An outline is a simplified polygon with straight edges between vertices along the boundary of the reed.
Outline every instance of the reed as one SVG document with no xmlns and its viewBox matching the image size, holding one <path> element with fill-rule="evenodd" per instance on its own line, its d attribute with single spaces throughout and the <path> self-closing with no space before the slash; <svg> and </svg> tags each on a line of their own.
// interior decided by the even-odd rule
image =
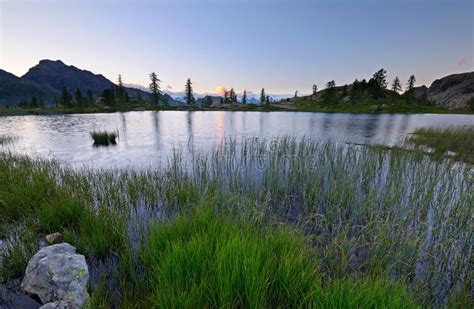
<svg viewBox="0 0 474 309">
<path fill-rule="evenodd" d="M 118 133 L 117 132 L 97 131 L 93 131 L 89 133 L 94 142 L 94 145 L 103 145 L 105 146 L 112 145 L 116 144 L 116 138 L 118 137 Z"/>
<path fill-rule="evenodd" d="M 310 244 L 311 258 L 316 264 L 323 288 L 332 284 L 334 289 L 343 289 L 345 281 L 352 290 L 351 278 L 386 278 L 406 284 L 424 306 L 462 305 L 468 307 L 472 304 L 471 274 L 474 233 L 474 189 L 471 166 L 445 159 L 435 160 L 418 152 L 395 151 L 290 138 L 279 138 L 275 140 L 227 140 L 220 147 L 188 157 L 178 147 L 170 157 L 167 166 L 157 170 L 73 170 L 59 163 L 4 154 L 0 155 L 0 208 L 0 230 L 7 231 L 11 225 L 27 224 L 36 233 L 62 230 L 71 235 L 68 239 L 89 257 L 118 256 L 120 265 L 118 290 L 109 291 L 108 295 L 120 295 L 124 304 L 137 305 L 151 301 L 162 304 L 159 294 L 167 295 L 173 291 L 163 291 L 165 278 L 156 278 L 156 282 L 148 282 L 144 273 L 165 266 L 150 260 L 155 254 L 163 254 L 163 261 L 181 258 L 191 252 L 193 243 L 182 235 L 170 240 L 182 254 L 171 250 L 159 251 L 152 241 L 175 230 L 174 223 L 184 221 L 191 225 L 190 217 L 203 203 L 216 212 L 216 232 L 199 236 L 196 255 L 210 238 L 213 243 L 225 243 L 234 238 L 219 238 L 220 231 L 237 229 L 233 226 L 227 227 L 229 220 L 242 223 L 257 240 L 279 234 L 278 225 L 303 235 L 305 245 Z M 252 245 L 244 239 L 238 246 L 244 249 Z M 145 289 L 157 292 L 149 295 L 139 295 Z M 13 259 L 7 252 L 3 260 Z M 189 271 L 179 266 L 175 271 Z M 366 289 L 376 289 L 367 282 Z M 80 202 L 61 203 L 70 199 Z M 25 236 L 24 245 L 31 243 Z M 271 304 L 271 299 L 262 302 Z"/>
</svg>

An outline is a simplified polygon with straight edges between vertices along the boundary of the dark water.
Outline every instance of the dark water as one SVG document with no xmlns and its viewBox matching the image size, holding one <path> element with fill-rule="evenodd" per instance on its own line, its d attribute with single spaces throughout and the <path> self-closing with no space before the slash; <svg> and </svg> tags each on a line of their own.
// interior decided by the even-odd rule
<svg viewBox="0 0 474 309">
<path fill-rule="evenodd" d="M 225 138 L 239 138 L 253 137 L 270 139 L 280 136 L 293 136 L 335 141 L 361 143 L 379 143 L 389 145 L 402 142 L 409 133 L 420 127 L 440 127 L 474 125 L 474 115 L 454 115 L 420 114 L 414 115 L 392 114 L 381 115 L 334 113 L 262 112 L 203 112 L 166 111 L 162 112 L 134 112 L 103 114 L 88 114 L 28 116 L 12 116 L 0 117 L 0 135 L 9 134 L 18 138 L 14 144 L 6 147 L 16 152 L 55 158 L 80 166 L 84 164 L 95 167 L 132 167 L 137 168 L 159 165 L 166 162 L 174 146 L 187 152 L 202 151 L 223 143 Z M 119 131 L 118 145 L 106 147 L 94 147 L 89 135 L 91 130 Z"/>
</svg>

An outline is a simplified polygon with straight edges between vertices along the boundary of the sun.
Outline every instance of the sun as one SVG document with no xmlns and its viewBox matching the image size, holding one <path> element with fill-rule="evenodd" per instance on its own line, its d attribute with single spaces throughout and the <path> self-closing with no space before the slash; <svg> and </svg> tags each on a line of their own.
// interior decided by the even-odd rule
<svg viewBox="0 0 474 309">
<path fill-rule="evenodd" d="M 224 94 L 226 89 L 225 88 L 224 86 L 217 86 L 215 90 L 218 95 L 222 95 Z"/>
</svg>

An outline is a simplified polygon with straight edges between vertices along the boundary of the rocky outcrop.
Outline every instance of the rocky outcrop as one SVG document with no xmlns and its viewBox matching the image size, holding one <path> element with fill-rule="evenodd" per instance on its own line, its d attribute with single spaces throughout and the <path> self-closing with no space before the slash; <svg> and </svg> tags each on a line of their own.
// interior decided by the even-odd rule
<svg viewBox="0 0 474 309">
<path fill-rule="evenodd" d="M 428 92 L 428 98 L 438 106 L 449 109 L 463 109 L 467 108 L 469 100 L 474 97 L 474 72 L 468 72 L 470 73 L 453 74 L 440 79 L 435 80 L 427 90 Z"/>
<path fill-rule="evenodd" d="M 29 262 L 26 271 L 21 287 L 27 293 L 38 296 L 43 304 L 47 304 L 43 308 L 78 308 L 84 305 L 89 297 L 87 290 L 89 275 L 88 268 L 84 256 L 76 253 L 76 248 L 66 243 L 62 243 L 43 248 L 35 254 Z"/>
</svg>

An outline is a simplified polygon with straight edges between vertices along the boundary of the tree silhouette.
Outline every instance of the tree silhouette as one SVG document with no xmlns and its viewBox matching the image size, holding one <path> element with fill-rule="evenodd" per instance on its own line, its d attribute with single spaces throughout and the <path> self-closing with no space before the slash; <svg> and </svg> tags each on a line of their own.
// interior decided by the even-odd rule
<svg viewBox="0 0 474 309">
<path fill-rule="evenodd" d="M 393 81 L 392 86 L 392 88 L 391 88 L 393 92 L 398 93 L 402 90 L 401 84 L 399 79 L 397 75 L 396 77 Z"/>
<path fill-rule="evenodd" d="M 160 86 L 161 80 L 159 80 L 155 72 L 153 72 L 149 74 L 149 75 L 151 82 L 149 86 L 149 90 L 150 88 L 152 102 L 156 105 L 159 105 L 159 98 L 161 94 L 161 90 Z"/>
<path fill-rule="evenodd" d="M 260 98 L 260 103 L 263 104 L 264 104 L 266 100 L 265 90 L 266 89 L 262 88 Z"/>
<path fill-rule="evenodd" d="M 406 94 L 405 92 L 406 98 L 406 102 L 409 103 L 413 100 L 414 93 L 413 92 L 415 91 L 413 91 L 416 80 L 415 76 L 413 75 L 411 75 L 408 80 L 406 88 Z"/>
<path fill-rule="evenodd" d="M 318 88 L 316 84 L 315 83 L 312 87 L 312 94 L 313 96 L 316 95 L 316 94 L 318 90 Z"/>
<path fill-rule="evenodd" d="M 245 89 L 243 92 L 242 99 L 242 103 L 243 105 L 247 104 L 247 93 Z"/>
<path fill-rule="evenodd" d="M 411 91 L 414 87 L 416 80 L 415 75 L 411 75 L 408 80 L 407 84 L 406 91 Z"/>
<path fill-rule="evenodd" d="M 79 107 L 83 107 L 83 99 L 82 94 L 80 88 L 77 88 L 75 94 L 74 93 L 75 101 L 76 105 Z"/>
<path fill-rule="evenodd" d="M 232 103 L 237 103 L 237 97 L 235 92 L 233 88 L 232 87 L 229 93 L 229 101 Z"/>
<path fill-rule="evenodd" d="M 86 93 L 86 94 L 88 101 L 88 105 L 91 106 L 93 105 L 93 94 L 91 89 L 88 89 Z"/>
<path fill-rule="evenodd" d="M 71 97 L 71 96 L 67 90 L 68 89 L 64 88 L 60 100 L 60 104 L 64 107 L 70 107 L 72 98 Z"/>
<path fill-rule="evenodd" d="M 195 103 L 195 99 L 193 93 L 192 83 L 190 79 L 189 77 L 185 85 L 185 96 L 186 102 L 188 105 L 192 105 Z"/>
</svg>

